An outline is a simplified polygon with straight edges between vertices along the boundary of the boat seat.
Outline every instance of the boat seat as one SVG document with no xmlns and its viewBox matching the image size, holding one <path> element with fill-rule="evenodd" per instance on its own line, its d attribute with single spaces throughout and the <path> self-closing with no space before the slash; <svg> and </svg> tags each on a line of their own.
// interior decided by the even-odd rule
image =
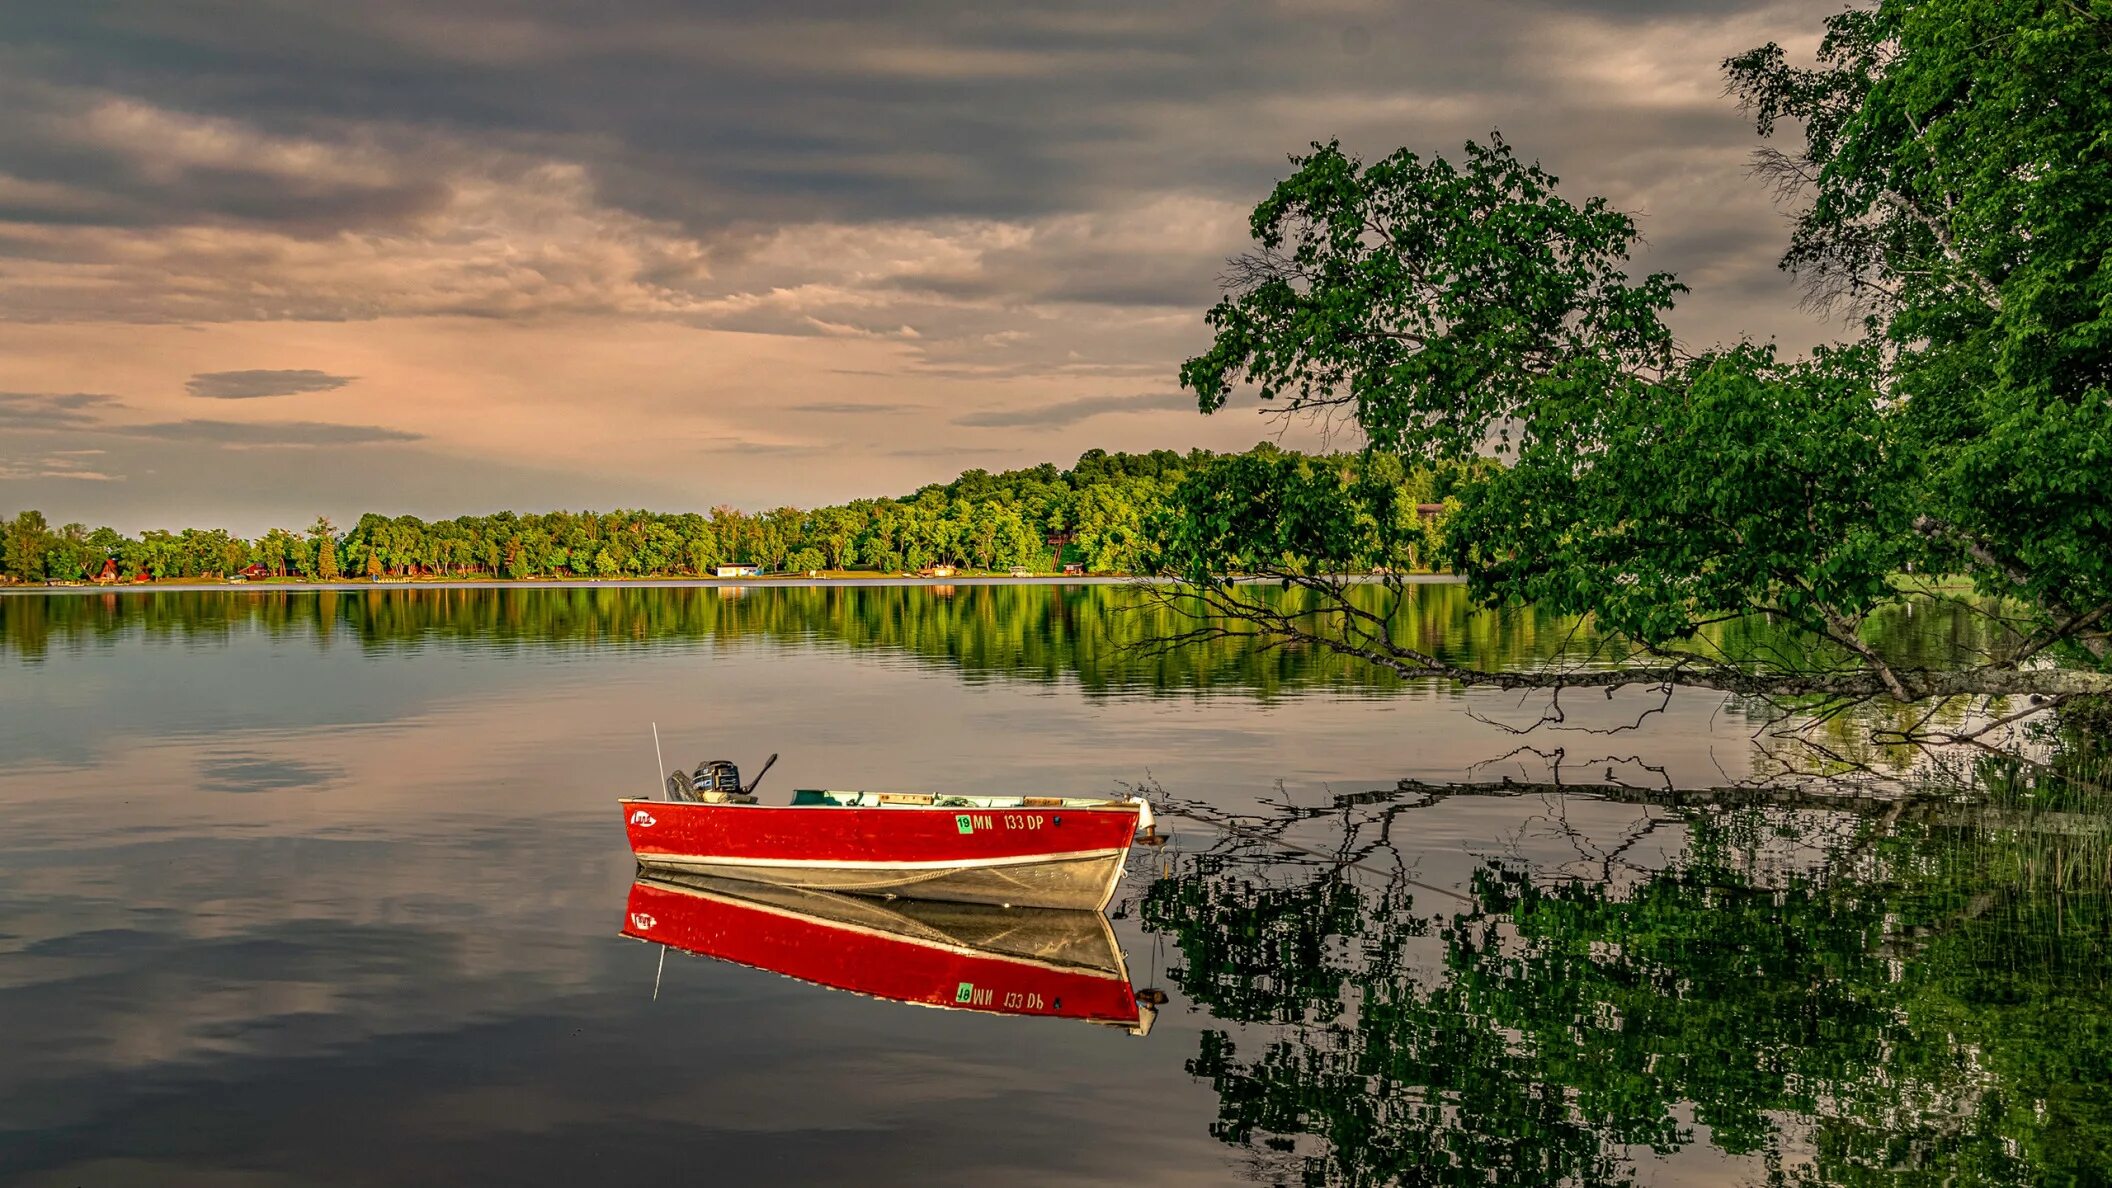
<svg viewBox="0 0 2112 1188">
<path fill-rule="evenodd" d="M 1114 805 L 1119 802 L 1103 798 L 1047 796 L 962 796 L 926 793 L 881 793 L 847 790 L 797 789 L 793 793 L 792 807 L 856 807 L 923 806 L 985 809 L 1094 807 Z"/>
</svg>

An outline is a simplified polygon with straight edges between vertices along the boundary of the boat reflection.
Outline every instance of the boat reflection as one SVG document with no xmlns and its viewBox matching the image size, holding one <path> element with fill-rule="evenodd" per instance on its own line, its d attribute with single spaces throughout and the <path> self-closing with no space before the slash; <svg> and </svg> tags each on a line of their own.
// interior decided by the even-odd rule
<svg viewBox="0 0 2112 1188">
<path fill-rule="evenodd" d="M 629 893 L 623 935 L 837 989 L 917 1005 L 988 1013 L 1078 1019 L 1122 1028 L 1139 1036 L 1149 1033 L 1155 1012 L 1132 985 L 1109 921 L 1099 912 L 1015 908 L 944 902 L 879 899 L 657 872 L 634 882 Z"/>
</svg>

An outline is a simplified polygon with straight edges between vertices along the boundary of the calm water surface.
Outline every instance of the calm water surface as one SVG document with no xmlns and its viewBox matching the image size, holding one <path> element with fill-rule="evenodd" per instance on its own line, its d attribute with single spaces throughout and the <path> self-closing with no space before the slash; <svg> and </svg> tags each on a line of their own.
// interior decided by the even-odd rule
<svg viewBox="0 0 2112 1188">
<path fill-rule="evenodd" d="M 1752 724 L 1717 697 L 1682 698 L 1636 734 L 1512 736 L 1490 721 L 1530 722 L 1539 708 L 1505 697 L 1397 685 L 1315 656 L 1235 648 L 1147 656 L 1128 646 L 1157 628 L 1107 586 L 931 589 L 227 592 L 0 597 L 0 1182 L 31 1184 L 582 1183 L 650 1176 L 786 1184 L 1656 1183 L 2099 1183 L 2107 1173 L 2112 1053 L 2101 842 L 2070 816 L 1780 805 L 1672 810 L 1632 791 L 1484 797 L 1395 790 L 1396 781 L 1546 777 L 1546 762 L 1515 747 L 1563 748 L 1575 774 L 1718 785 L 1750 772 Z M 1135 858 L 1113 913 L 1133 979 L 1170 995 L 1148 1037 L 1076 1022 L 917 1009 L 680 954 L 619 937 L 633 871 L 612 799 L 658 789 L 652 722 L 673 765 L 784 753 L 762 792 L 821 786 L 1104 794 L 1141 782 L 1237 830 L 1175 819 L 1175 845 Z M 1469 611 L 1455 586 L 1428 586 L 1408 612 L 1429 644 L 1461 657 L 1517 661 L 1573 644 L 1565 623 Z M 1901 628 L 1944 648 L 1969 627 L 1930 613 Z M 1632 719 L 1641 697 L 1592 710 Z"/>
</svg>

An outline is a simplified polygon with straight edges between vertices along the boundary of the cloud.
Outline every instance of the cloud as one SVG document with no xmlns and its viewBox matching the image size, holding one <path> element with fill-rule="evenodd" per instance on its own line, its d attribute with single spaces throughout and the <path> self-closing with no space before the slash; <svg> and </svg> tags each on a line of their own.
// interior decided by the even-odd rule
<svg viewBox="0 0 2112 1188">
<path fill-rule="evenodd" d="M 887 457 L 906 459 L 966 459 L 980 457 L 993 457 L 1012 456 L 1026 453 L 1023 449 L 968 445 L 940 445 L 897 448 L 885 451 Z"/>
<path fill-rule="evenodd" d="M 297 421 L 238 422 L 204 419 L 185 420 L 108 427 L 111 432 L 132 437 L 243 448 L 303 448 L 411 442 L 423 439 L 423 434 L 379 426 Z"/>
<path fill-rule="evenodd" d="M 1055 403 L 1023 408 L 989 409 L 954 418 L 952 423 L 958 426 L 984 428 L 1046 427 L 1070 425 L 1089 418 L 1106 414 L 1170 410 L 1195 410 L 1195 399 L 1181 392 L 1080 397 Z"/>
<path fill-rule="evenodd" d="M 16 124 L 0 137 L 0 216 L 8 221 L 147 228 L 202 224 L 282 228 L 308 234 L 326 233 L 349 226 L 402 227 L 440 208 L 448 198 L 445 171 L 401 168 L 402 145 L 389 146 L 363 131 L 331 143 L 265 131 L 240 114 L 204 115 L 97 88 L 57 85 L 26 70 L 0 86 Z"/>
<path fill-rule="evenodd" d="M 154 434 L 302 436 L 302 432 L 184 420 L 165 379 L 245 361 L 313 361 L 363 376 L 359 435 L 415 424 L 435 454 L 477 457 L 500 422 L 554 474 L 645 486 L 644 468 L 611 469 L 608 424 L 651 424 L 662 449 L 714 452 L 695 489 L 742 481 L 739 498 L 808 500 L 890 488 L 943 468 L 889 463 L 891 449 L 929 449 L 923 419 L 958 417 L 962 437 L 1040 430 L 1029 450 L 1224 444 L 1231 422 L 1113 414 L 1190 407 L 1184 398 L 1090 395 L 1158 391 L 1211 337 L 1203 321 L 1226 257 L 1249 245 L 1248 215 L 1310 141 L 1335 137 L 1369 161 L 1403 145 L 1428 156 L 1498 129 L 1577 198 L 1596 193 L 1638 216 L 1646 239 L 1632 270 L 1670 269 L 1695 285 L 1672 327 L 1693 348 L 1747 333 L 1794 349 L 1843 332 L 1803 314 L 1774 263 L 1786 234 L 1766 190 L 1745 175 L 1753 128 L 1722 93 L 1721 59 L 1772 40 L 1805 59 L 1838 0 L 1348 0 L 1127 3 L 1122 0 L 1020 0 L 999 19 L 949 0 L 803 6 L 522 0 L 504 5 L 224 0 L 210 22 L 143 0 L 0 8 L 0 322 L 24 329 L 4 384 L 37 392 L 127 391 Z M 52 404 L 0 401 L 0 429 L 108 431 L 116 409 Z M 832 466 L 793 466 L 760 452 L 798 450 L 826 416 L 853 417 L 863 437 Z M 147 504 L 153 442 L 202 438 L 127 436 L 107 467 L 131 482 L 107 493 Z M 150 332 L 234 345 L 210 351 L 173 346 L 159 371 L 139 372 L 137 343 Z M 769 376 L 729 364 L 713 386 L 669 391 L 659 377 L 713 370 L 716 359 L 769 359 Z M 291 505 L 340 479 L 285 465 Z M 646 326 L 649 352 L 620 359 L 595 348 Z M 737 424 L 700 391 L 742 393 Z M 547 351 L 501 347 L 498 327 L 537 338 Z M 212 465 L 184 480 L 217 499 Z M 300 455 L 245 458 L 247 475 Z M 834 367 L 874 377 L 845 386 Z"/>
<path fill-rule="evenodd" d="M 573 163 L 466 150 L 451 168 L 445 201 L 421 219 L 401 226 L 357 224 L 340 233 L 319 235 L 301 227 L 207 221 L 168 227 L 112 226 L 53 219 L 38 223 L 0 221 L 0 257 L 10 264 L 0 279 L 0 319 L 23 322 L 95 321 L 134 322 L 340 321 L 395 317 L 529 318 L 567 314 L 673 317 L 706 309 L 704 245 L 676 228 L 602 205 L 587 171 Z"/>
<path fill-rule="evenodd" d="M 77 393 L 61 394 L 0 392 L 0 429 L 32 431 L 74 429 L 95 426 L 98 422 L 97 412 L 103 409 L 123 406 L 118 398 L 108 394 Z"/>
<path fill-rule="evenodd" d="M 864 415 L 895 414 L 919 410 L 927 406 L 911 403 L 860 403 L 844 401 L 817 401 L 784 406 L 783 411 L 808 414 L 853 416 Z"/>
<path fill-rule="evenodd" d="M 353 382 L 357 377 L 331 374 L 311 369 L 291 370 L 245 370 L 199 373 L 192 376 L 185 386 L 190 396 L 213 399 L 250 399 L 335 390 Z"/>
<path fill-rule="evenodd" d="M 125 476 L 93 468 L 86 458 L 101 455 L 102 450 L 54 450 L 26 457 L 12 457 L 0 455 L 0 480 L 63 480 L 93 482 L 121 482 Z"/>
<path fill-rule="evenodd" d="M 942 0 L 791 15 L 763 6 L 606 5 L 589 21 L 559 0 L 527 0 L 497 13 L 377 2 L 348 20 L 340 6 L 290 0 L 241 20 L 244 0 L 232 0 L 227 22 L 184 21 L 142 6 L 115 24 L 78 5 L 0 22 L 0 97 L 15 115 L 0 131 L 0 254 L 14 259 L 0 290 L 0 317 L 184 321 L 613 313 L 776 334 L 919 334 L 930 357 L 1007 354 L 988 335 L 1043 323 L 1035 342 L 1090 343 L 1055 306 L 1201 308 L 1223 257 L 1244 241 L 1244 212 L 1284 171 L 1283 154 L 1329 134 L 1374 155 L 1400 144 L 1437 152 L 1500 125 L 1523 150 L 1677 223 L 1651 233 L 1748 225 L 1767 203 L 1736 161 L 1707 161 L 1702 171 L 1717 192 L 1751 191 L 1752 202 L 1670 205 L 1653 200 L 1697 171 L 1688 149 L 1750 143 L 1750 132 L 1719 91 L 1723 55 L 1816 31 L 1819 0 L 1649 0 L 1444 0 L 1412 10 L 1369 3 L 1132 6 L 1112 0 L 1020 5 L 1001 23 Z"/>
<path fill-rule="evenodd" d="M 729 436 L 712 436 L 685 443 L 684 448 L 692 452 L 716 454 L 735 454 L 749 456 L 812 454 L 826 452 L 832 448 L 831 443 L 824 443 Z"/>
<path fill-rule="evenodd" d="M 44 479 L 107 482 L 126 478 L 102 461 L 115 443 L 171 442 L 231 449 L 285 449 L 396 444 L 423 440 L 424 434 L 384 426 L 298 421 L 241 422 L 207 419 L 188 419 L 130 424 L 103 421 L 100 412 L 126 407 L 116 396 L 92 393 L 57 394 L 0 392 L 0 430 L 40 433 L 55 445 L 68 444 L 70 448 L 50 448 L 30 454 L 0 455 L 0 480 Z M 221 373 L 230 376 L 275 375 L 342 379 L 317 372 Z M 214 375 L 202 374 L 194 379 L 214 379 Z M 134 455 L 131 465 L 143 461 Z"/>
</svg>

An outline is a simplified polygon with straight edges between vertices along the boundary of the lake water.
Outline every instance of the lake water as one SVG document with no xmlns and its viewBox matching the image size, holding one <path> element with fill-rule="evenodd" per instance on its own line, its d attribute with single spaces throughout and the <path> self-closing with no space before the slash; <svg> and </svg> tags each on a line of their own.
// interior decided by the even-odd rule
<svg viewBox="0 0 2112 1188">
<path fill-rule="evenodd" d="M 1234 646 L 1151 655 L 1133 645 L 1161 627 L 1111 586 L 950 588 L 265 591 L 0 596 L 0 1181 L 12 1184 L 568 1184 L 616 1180 L 796 1184 L 1649 1183 L 2104 1183 L 2112 1173 L 2112 980 L 2102 838 L 2074 812 L 1787 801 L 1679 808 L 1649 788 L 1724 786 L 1753 772 L 1752 722 L 1718 696 L 1682 696 L 1631 734 L 1510 734 L 1538 704 L 1386 681 L 1323 657 Z M 726 755 L 750 771 L 778 751 L 764 800 L 807 786 L 1103 794 L 1138 786 L 1201 817 L 1168 819 L 1173 845 L 1136 855 L 1111 913 L 1133 983 L 1168 995 L 1148 1036 L 1075 1021 L 922 1009 L 659 948 L 619 936 L 634 872 L 613 799 L 657 793 L 656 722 L 669 768 Z M 1564 624 L 1470 610 L 1457 586 L 1419 587 L 1408 615 L 1430 646 L 1467 658 L 1517 661 L 1569 645 Z M 1398 781 L 1548 780 L 1555 747 L 1567 781 L 1617 779 L 1630 787 L 1460 795 Z M 1571 721 L 1631 721 L 1652 697 L 1573 708 Z M 1958 624 L 1929 613 L 1911 627 L 1941 646 Z"/>
</svg>

